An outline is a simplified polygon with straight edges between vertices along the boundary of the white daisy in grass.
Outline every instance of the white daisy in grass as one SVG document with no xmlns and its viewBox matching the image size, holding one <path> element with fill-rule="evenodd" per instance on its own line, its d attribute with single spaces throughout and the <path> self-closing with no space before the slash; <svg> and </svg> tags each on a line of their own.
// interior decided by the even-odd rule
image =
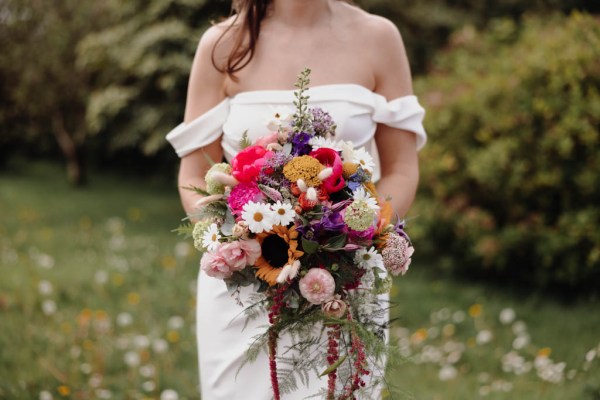
<svg viewBox="0 0 600 400">
<path fill-rule="evenodd" d="M 352 156 L 352 162 L 359 164 L 365 171 L 372 173 L 374 169 L 375 165 L 374 161 L 371 155 L 362 147 L 354 150 Z"/>
<path fill-rule="evenodd" d="M 218 227 L 216 223 L 212 223 L 205 231 L 202 237 L 202 243 L 203 247 L 209 251 L 214 252 L 218 248 L 220 244 L 219 240 L 221 237 Z"/>
<path fill-rule="evenodd" d="M 243 207 L 242 218 L 244 222 L 248 225 L 249 230 L 253 233 L 259 233 L 269 231 L 273 228 L 274 222 L 273 213 L 269 205 L 250 201 Z"/>
<path fill-rule="evenodd" d="M 271 206 L 273 221 L 275 225 L 279 225 L 286 226 L 293 222 L 296 213 L 293 209 L 291 203 L 278 201 Z"/>
<path fill-rule="evenodd" d="M 313 150 L 320 148 L 330 148 L 336 151 L 342 151 L 342 147 L 340 143 L 334 140 L 328 139 L 324 137 L 320 136 L 315 136 L 309 140 L 309 144 L 313 147 Z"/>
<path fill-rule="evenodd" d="M 374 211 L 379 210 L 379 207 L 375 198 L 370 195 L 364 188 L 365 187 L 359 186 L 353 193 L 353 198 L 354 202 L 364 202 L 368 208 Z"/>
<path fill-rule="evenodd" d="M 382 256 L 376 251 L 374 247 L 368 249 L 364 248 L 359 249 L 355 254 L 355 261 L 360 268 L 367 269 L 379 268 L 384 269 L 384 265 Z"/>
</svg>

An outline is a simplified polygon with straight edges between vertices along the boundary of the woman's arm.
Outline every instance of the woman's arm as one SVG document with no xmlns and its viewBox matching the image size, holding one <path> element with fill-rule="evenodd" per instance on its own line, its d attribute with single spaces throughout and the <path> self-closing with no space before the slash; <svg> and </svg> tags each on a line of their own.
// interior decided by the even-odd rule
<svg viewBox="0 0 600 400">
<path fill-rule="evenodd" d="M 381 178 L 377 185 L 378 191 L 381 195 L 392 195 L 392 208 L 402 217 L 407 213 L 414 199 L 419 179 L 419 171 L 416 144 L 416 135 L 411 132 L 401 130 L 380 124 L 377 129 L 375 137 L 381 164 Z M 374 52 L 372 58 L 376 84 L 375 91 L 390 100 L 412 94 L 412 82 L 409 64 L 402 39 L 396 27 L 388 20 L 378 17 L 374 17 L 373 38 L 379 44 L 372 47 Z"/>
<path fill-rule="evenodd" d="M 189 81 L 184 122 L 189 123 L 203 114 L 222 101 L 225 97 L 224 85 L 226 76 L 213 66 L 211 55 L 213 47 L 222 33 L 224 28 L 219 26 L 213 26 L 206 31 L 201 39 L 193 62 Z M 196 202 L 202 197 L 198 194 L 185 188 L 190 186 L 204 188 L 205 186 L 204 177 L 211 164 L 209 160 L 220 162 L 223 156 L 220 139 L 204 147 L 200 148 L 181 158 L 178 182 L 180 196 L 184 210 L 189 214 L 194 211 Z M 223 55 L 221 51 L 216 54 L 218 63 Z"/>
</svg>

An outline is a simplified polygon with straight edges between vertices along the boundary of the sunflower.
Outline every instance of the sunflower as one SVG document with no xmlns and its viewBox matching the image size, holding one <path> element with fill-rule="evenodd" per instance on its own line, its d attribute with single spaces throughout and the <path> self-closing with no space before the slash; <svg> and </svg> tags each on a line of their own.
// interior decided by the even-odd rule
<svg viewBox="0 0 600 400">
<path fill-rule="evenodd" d="M 255 263 L 254 267 L 257 268 L 256 276 L 261 279 L 267 282 L 270 286 L 274 286 L 282 268 L 286 265 L 291 264 L 298 259 L 305 253 L 297 249 L 298 243 L 298 233 L 293 225 L 290 229 L 280 225 L 275 225 L 271 231 L 258 234 L 257 239 L 261 246 L 261 255 Z"/>
</svg>

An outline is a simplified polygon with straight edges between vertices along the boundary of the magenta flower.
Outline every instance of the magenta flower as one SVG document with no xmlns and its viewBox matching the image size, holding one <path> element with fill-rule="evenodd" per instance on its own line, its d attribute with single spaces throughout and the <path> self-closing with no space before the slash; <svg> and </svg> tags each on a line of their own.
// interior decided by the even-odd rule
<svg viewBox="0 0 600 400">
<path fill-rule="evenodd" d="M 299 285 L 302 296 L 306 298 L 311 303 L 317 305 L 321 304 L 333 298 L 335 287 L 335 282 L 333 277 L 327 270 L 319 268 L 311 268 L 308 272 L 299 282 Z"/>
<path fill-rule="evenodd" d="M 216 250 L 216 254 L 224 259 L 232 272 L 240 271 L 248 265 L 253 265 L 261 254 L 261 248 L 259 242 L 256 240 L 252 239 L 250 240 L 240 240 L 227 243 L 222 245 Z"/>
<path fill-rule="evenodd" d="M 233 159 L 231 163 L 232 169 L 232 176 L 241 182 L 251 182 L 256 180 L 260 172 L 267 160 L 273 156 L 273 152 L 267 150 L 263 147 L 255 145 L 254 146 L 250 146 L 239 152 Z"/>
<path fill-rule="evenodd" d="M 244 206 L 251 201 L 258 203 L 262 202 L 265 198 L 264 194 L 259 188 L 256 182 L 242 182 L 232 188 L 228 198 L 227 199 L 228 204 L 231 209 L 233 214 L 237 216 L 240 216 Z"/>
</svg>

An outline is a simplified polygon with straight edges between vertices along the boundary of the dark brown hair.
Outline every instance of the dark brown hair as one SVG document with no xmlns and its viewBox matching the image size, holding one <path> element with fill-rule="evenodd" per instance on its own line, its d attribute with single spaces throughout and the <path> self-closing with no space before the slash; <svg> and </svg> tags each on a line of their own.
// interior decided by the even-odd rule
<svg viewBox="0 0 600 400">
<path fill-rule="evenodd" d="M 232 5 L 232 14 L 236 14 L 233 20 L 219 38 L 212 50 L 212 63 L 220 72 L 225 72 L 231 77 L 247 65 L 253 57 L 260 30 L 261 23 L 265 16 L 271 0 L 233 0 Z M 233 45 L 229 54 L 225 65 L 217 65 L 215 58 L 215 50 L 223 38 L 234 28 L 234 38 Z M 241 19 L 241 24 L 237 24 L 239 19 Z"/>
<path fill-rule="evenodd" d="M 233 0 L 231 14 L 235 15 L 232 21 L 216 42 L 211 54 L 212 62 L 216 69 L 227 74 L 235 80 L 235 73 L 241 70 L 252 60 L 259 35 L 261 24 L 266 15 L 272 0 Z M 216 48 L 223 39 L 233 29 L 233 44 L 230 52 L 224 65 L 218 65 L 215 59 L 215 54 Z M 350 4 L 354 4 L 352 0 L 341 0 Z M 237 22 L 241 19 L 241 23 Z"/>
</svg>

